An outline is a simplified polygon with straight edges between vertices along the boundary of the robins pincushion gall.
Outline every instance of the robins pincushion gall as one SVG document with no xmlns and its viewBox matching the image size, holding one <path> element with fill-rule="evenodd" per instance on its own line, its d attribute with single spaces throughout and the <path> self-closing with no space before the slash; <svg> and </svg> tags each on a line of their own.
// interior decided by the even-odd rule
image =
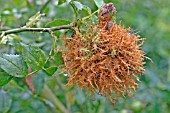
<svg viewBox="0 0 170 113">
<path fill-rule="evenodd" d="M 94 91 L 99 91 L 101 95 L 108 95 L 112 101 L 112 93 L 115 93 L 117 97 L 121 95 L 125 96 L 127 93 L 130 97 L 132 94 L 132 89 L 135 90 L 139 85 L 135 82 L 140 79 L 138 79 L 137 74 L 142 74 L 145 70 L 143 66 L 145 64 L 144 59 L 145 58 L 144 53 L 140 48 L 143 43 L 143 39 L 136 35 L 129 32 L 132 30 L 124 28 L 122 25 L 116 24 L 116 21 L 112 21 L 112 11 L 115 16 L 116 10 L 112 2 L 108 4 L 106 4 L 100 9 L 98 19 L 99 21 L 97 25 L 88 24 L 84 25 L 86 27 L 81 27 L 79 28 L 75 27 L 75 35 L 71 38 L 64 38 L 65 44 L 65 50 L 63 50 L 63 58 L 65 66 L 64 70 L 67 70 L 68 77 L 68 85 L 73 85 L 78 84 L 78 87 L 85 88 L 89 91 L 94 95 Z"/>
</svg>

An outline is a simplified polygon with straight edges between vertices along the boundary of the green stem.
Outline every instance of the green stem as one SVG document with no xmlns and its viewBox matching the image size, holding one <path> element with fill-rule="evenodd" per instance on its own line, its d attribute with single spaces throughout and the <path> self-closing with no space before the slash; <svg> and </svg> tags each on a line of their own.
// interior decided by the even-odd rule
<svg viewBox="0 0 170 113">
<path fill-rule="evenodd" d="M 45 105 L 49 108 L 52 113 L 60 113 L 60 110 L 59 110 L 54 107 L 53 107 L 47 103 L 47 101 L 48 99 L 38 96 L 36 97 L 41 100 L 43 102 L 44 102 Z"/>
<path fill-rule="evenodd" d="M 81 20 L 83 21 L 91 17 L 96 13 L 98 13 L 99 9 L 97 10 L 88 16 L 82 18 Z"/>
<path fill-rule="evenodd" d="M 51 59 L 52 55 L 52 54 L 55 50 L 57 47 L 57 40 L 58 40 L 56 36 L 55 36 L 53 31 L 49 31 L 50 34 L 52 38 L 52 46 L 48 57 L 46 61 L 45 60 L 45 64 Z"/>
<path fill-rule="evenodd" d="M 17 82 L 14 80 L 13 80 L 10 82 L 12 87 L 13 85 L 14 87 L 20 89 L 23 93 L 25 90 L 23 87 L 19 86 Z"/>
<path fill-rule="evenodd" d="M 64 92 L 66 101 L 66 105 L 69 113 L 71 113 L 71 105 L 70 105 L 68 92 L 66 90 L 65 85 L 58 79 L 60 78 L 55 78 L 57 83 Z"/>
<path fill-rule="evenodd" d="M 52 0 L 49 0 L 41 7 L 40 12 L 44 12 L 43 11 L 46 7 Z"/>
<path fill-rule="evenodd" d="M 65 107 L 55 95 L 47 85 L 45 85 L 41 93 L 40 92 L 40 96 L 53 102 L 57 108 L 58 107 L 63 113 L 68 113 L 68 111 Z"/>
<path fill-rule="evenodd" d="M 36 73 L 37 72 L 39 71 L 37 70 L 36 70 L 32 72 L 27 75 L 28 76 L 29 76 Z"/>
<path fill-rule="evenodd" d="M 75 15 L 75 20 L 79 19 L 78 18 L 78 12 L 75 6 L 71 1 L 70 4 L 72 7 L 74 11 Z"/>
<path fill-rule="evenodd" d="M 168 60 L 168 72 L 167 77 L 167 81 L 170 81 L 170 60 Z"/>
</svg>

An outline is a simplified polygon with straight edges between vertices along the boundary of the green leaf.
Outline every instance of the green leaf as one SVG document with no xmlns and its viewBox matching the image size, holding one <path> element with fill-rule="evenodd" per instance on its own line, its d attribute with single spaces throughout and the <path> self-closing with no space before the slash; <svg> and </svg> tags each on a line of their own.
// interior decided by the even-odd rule
<svg viewBox="0 0 170 113">
<path fill-rule="evenodd" d="M 88 6 L 84 5 L 83 6 L 83 7 L 81 11 L 79 13 L 79 17 L 81 18 L 91 15 L 91 10 Z"/>
<path fill-rule="evenodd" d="M 0 86 L 3 86 L 7 84 L 13 77 L 8 74 L 5 72 L 0 72 Z"/>
<path fill-rule="evenodd" d="M 71 38 L 71 36 L 72 38 L 75 32 L 75 30 L 74 29 L 70 29 L 66 31 L 66 36 Z"/>
<path fill-rule="evenodd" d="M 58 68 L 55 66 L 53 67 L 45 68 L 43 69 L 47 74 L 51 76 L 52 75 L 55 73 Z"/>
<path fill-rule="evenodd" d="M 8 45 L 10 45 L 14 47 L 16 51 L 20 51 L 18 52 L 22 51 L 23 48 L 20 42 L 21 42 L 21 38 L 19 36 L 15 35 L 11 34 L 13 35 L 6 35 L 9 37 L 8 40 Z"/>
<path fill-rule="evenodd" d="M 26 63 L 25 63 L 20 55 L 14 55 L 2 54 L 4 55 L 0 55 L 0 66 L 4 71 L 10 75 L 17 77 L 23 77 L 27 75 L 28 73 L 28 71 Z"/>
<path fill-rule="evenodd" d="M 66 0 L 58 0 L 58 5 L 62 4 L 66 2 Z"/>
<path fill-rule="evenodd" d="M 22 53 L 24 61 L 33 69 L 38 70 L 42 69 L 44 67 L 46 59 L 45 56 L 44 52 L 39 48 L 37 46 L 33 46 L 29 45 L 29 46 L 27 45 L 22 46 L 24 47 Z"/>
<path fill-rule="evenodd" d="M 81 3 L 77 1 L 73 1 L 74 6 L 75 5 L 78 10 L 82 10 L 83 6 Z"/>
<path fill-rule="evenodd" d="M 11 39 L 15 39 L 19 41 L 21 41 L 21 38 L 18 36 L 14 34 L 8 34 L 10 35 L 6 35 Z"/>
<path fill-rule="evenodd" d="M 98 19 L 99 18 L 95 15 L 92 15 L 92 19 L 94 23 L 97 23 Z"/>
<path fill-rule="evenodd" d="M 61 33 L 60 31 L 55 31 L 55 36 L 60 37 Z"/>
<path fill-rule="evenodd" d="M 105 3 L 104 2 L 103 0 L 94 0 L 95 3 L 98 8 L 102 7 Z"/>
<path fill-rule="evenodd" d="M 9 110 L 12 104 L 12 99 L 7 93 L 6 91 L 5 93 L 5 91 L 1 89 L 0 92 L 0 113 L 7 113 Z"/>
<path fill-rule="evenodd" d="M 71 21 L 66 19 L 57 19 L 53 21 L 47 23 L 46 26 L 56 26 L 67 25 L 71 23 Z"/>
<path fill-rule="evenodd" d="M 18 52 L 22 51 L 23 47 L 18 40 L 14 39 L 10 39 L 12 40 L 9 40 L 8 44 L 14 47 L 16 51 L 20 51 Z"/>
<path fill-rule="evenodd" d="M 83 6 L 84 11 L 85 10 L 90 14 L 91 14 L 91 10 L 88 6 L 84 5 Z"/>
<path fill-rule="evenodd" d="M 58 5 L 68 2 L 67 3 L 71 2 L 71 0 L 59 0 L 58 3 Z"/>
<path fill-rule="evenodd" d="M 45 73 L 42 71 L 38 71 L 38 73 L 35 73 L 37 74 L 33 76 L 33 83 L 36 90 L 36 94 L 39 94 L 42 90 L 44 86 L 45 82 L 45 77 L 47 76 L 46 73 Z"/>
<path fill-rule="evenodd" d="M 0 86 L 2 86 L 8 83 L 13 77 L 11 76 L 0 68 Z"/>
<path fill-rule="evenodd" d="M 56 56 L 55 56 L 54 60 L 57 66 L 63 64 L 62 56 L 62 52 L 57 52 Z"/>
</svg>

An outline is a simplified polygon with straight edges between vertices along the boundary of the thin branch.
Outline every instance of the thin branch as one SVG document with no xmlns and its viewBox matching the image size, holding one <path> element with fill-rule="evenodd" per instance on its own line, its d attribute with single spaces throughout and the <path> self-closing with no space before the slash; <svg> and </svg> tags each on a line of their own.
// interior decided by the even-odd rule
<svg viewBox="0 0 170 113">
<path fill-rule="evenodd" d="M 94 14 L 99 12 L 99 9 L 97 10 L 88 16 L 82 18 L 81 20 L 83 21 L 93 16 Z"/>
<path fill-rule="evenodd" d="M 17 28 L 4 31 L 0 31 L 0 34 L 4 33 L 4 35 L 16 33 L 14 34 L 18 33 L 23 32 L 46 32 L 59 30 L 64 29 L 70 29 L 74 26 L 72 25 L 62 25 L 64 26 L 60 26 L 48 28 L 27 28 L 21 27 L 23 28 Z"/>
<path fill-rule="evenodd" d="M 17 33 L 24 32 L 47 32 L 59 30 L 64 29 L 71 29 L 73 26 L 73 24 L 69 24 L 71 25 L 66 25 L 60 26 L 49 28 L 26 28 L 24 27 L 12 29 L 3 31 L 0 30 L 0 36 L 3 32 L 3 36 L 9 34 Z M 99 11 L 99 10 L 96 11 L 92 13 L 92 14 L 81 19 L 83 21 L 91 17 L 93 16 L 91 15 L 93 15 Z"/>
<path fill-rule="evenodd" d="M 70 4 L 74 11 L 75 16 L 75 20 L 77 20 L 78 16 L 78 12 L 76 8 L 72 2 L 70 2 Z"/>
<path fill-rule="evenodd" d="M 0 28 L 0 32 L 1 31 L 11 30 L 9 28 Z"/>
<path fill-rule="evenodd" d="M 66 104 L 68 112 L 69 113 L 71 113 L 71 107 L 69 99 L 69 95 L 67 91 L 66 90 L 65 86 L 59 79 L 59 77 L 58 79 L 56 75 L 56 78 L 55 78 L 58 85 L 60 86 L 61 90 L 63 90 L 65 95 L 66 100 Z"/>
<path fill-rule="evenodd" d="M 50 88 L 46 85 L 44 85 L 44 87 L 41 93 L 40 94 L 41 97 L 45 97 L 44 98 L 49 100 L 53 102 L 57 108 L 58 107 L 62 112 L 63 113 L 68 113 L 68 111 L 64 105 L 62 105 L 64 104 L 60 102 L 60 101 L 55 95 Z"/>
</svg>

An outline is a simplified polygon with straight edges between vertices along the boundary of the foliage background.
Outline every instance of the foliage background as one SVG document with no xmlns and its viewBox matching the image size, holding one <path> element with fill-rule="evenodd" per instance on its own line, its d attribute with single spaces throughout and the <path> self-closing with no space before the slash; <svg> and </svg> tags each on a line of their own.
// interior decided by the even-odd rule
<svg viewBox="0 0 170 113">
<path fill-rule="evenodd" d="M 146 60 L 147 64 L 145 65 L 146 69 L 146 74 L 141 76 L 139 75 L 141 79 L 138 90 L 134 93 L 134 97 L 120 98 L 118 100 L 114 106 L 110 103 L 108 97 L 102 97 L 96 93 L 96 100 L 89 94 L 75 86 L 74 88 L 64 87 L 67 82 L 67 77 L 62 75 L 59 70 L 52 76 L 48 76 L 43 70 L 33 75 L 34 77 L 33 81 L 37 90 L 34 95 L 25 83 L 25 78 L 14 78 L 7 84 L 0 87 L 0 113 L 34 113 L 38 112 L 45 113 L 50 113 L 54 112 L 58 113 L 62 112 L 63 107 L 72 113 L 170 113 L 170 40 L 170 0 L 105 0 L 105 4 L 112 1 L 117 9 L 117 23 L 121 22 L 126 27 L 130 27 L 134 29 L 134 32 L 138 32 L 142 37 L 146 38 L 143 48 L 148 57 L 152 58 L 153 62 Z M 47 0 L 4 0 L 0 0 L 0 21 L 1 29 L 17 28 L 25 25 L 29 18 L 41 9 Z M 63 19 L 74 20 L 74 11 L 70 5 L 63 5 L 64 0 L 59 0 L 59 5 L 57 4 L 57 0 L 51 0 L 43 11 L 47 16 L 42 18 L 35 27 L 44 27 L 46 23 L 58 18 Z M 52 42 L 51 36 L 47 33 L 40 33 L 31 32 L 27 33 L 19 33 L 18 35 L 24 44 L 31 44 L 39 47 L 48 55 L 51 48 Z M 12 47 L 8 45 L 4 45 L 0 44 L 0 53 L 17 54 L 16 50 Z M 90 0 L 77 0 L 81 3 L 91 8 L 92 12 L 96 11 L 97 7 L 94 1 Z M 58 65 L 62 63 L 60 57 L 61 56 L 58 52 L 58 55 L 51 65 Z M 55 32 L 56 37 L 61 37 L 63 30 Z M 79 11 L 79 16 L 82 17 L 86 15 L 83 11 Z M 28 2 L 33 1 L 33 3 Z"/>
</svg>

